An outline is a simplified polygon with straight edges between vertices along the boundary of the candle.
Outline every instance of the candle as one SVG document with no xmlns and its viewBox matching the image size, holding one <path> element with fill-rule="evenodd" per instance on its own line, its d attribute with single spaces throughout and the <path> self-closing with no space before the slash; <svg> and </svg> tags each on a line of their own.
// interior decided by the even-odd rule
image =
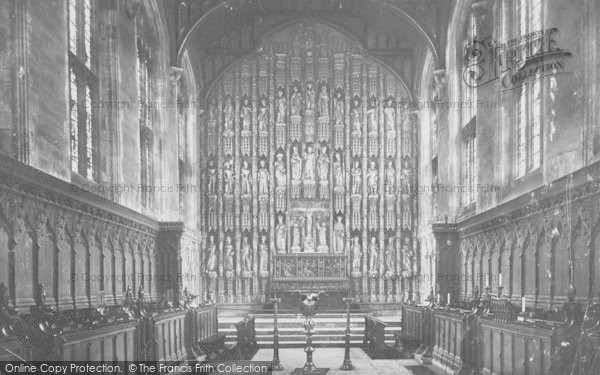
<svg viewBox="0 0 600 375">
<path fill-rule="evenodd" d="M 526 311 L 526 301 L 525 297 L 522 297 L 521 304 L 522 309 L 522 313 L 525 313 Z"/>
<path fill-rule="evenodd" d="M 499 286 L 502 286 L 503 284 L 503 282 L 502 273 L 499 273 Z"/>
<path fill-rule="evenodd" d="M 451 293 L 448 293 L 447 296 L 447 304 L 450 305 L 451 303 Z"/>
<path fill-rule="evenodd" d="M 438 293 L 437 296 L 437 302 L 438 304 L 441 303 L 441 294 Z"/>
</svg>

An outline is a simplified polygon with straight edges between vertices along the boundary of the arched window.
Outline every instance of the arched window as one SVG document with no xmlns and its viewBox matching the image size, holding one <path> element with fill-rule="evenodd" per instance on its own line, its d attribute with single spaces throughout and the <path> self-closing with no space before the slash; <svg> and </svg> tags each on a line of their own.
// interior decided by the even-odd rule
<svg viewBox="0 0 600 375">
<path fill-rule="evenodd" d="M 152 209 L 153 190 L 152 186 L 153 176 L 153 136 L 151 111 L 152 107 L 150 80 L 150 50 L 147 46 L 147 39 L 145 27 L 145 20 L 141 12 L 135 17 L 136 48 L 137 52 L 136 61 L 136 69 L 138 104 L 138 111 L 140 134 L 140 169 L 141 203 L 142 207 Z"/>
<path fill-rule="evenodd" d="M 518 178 L 538 169 L 541 165 L 542 139 L 542 128 L 541 124 L 542 108 L 542 88 L 541 73 L 537 73 L 536 77 L 522 85 L 516 106 L 516 177 Z M 542 29 L 543 5 L 542 0 L 518 0 L 516 10 L 516 38 L 521 37 Z M 537 52 L 527 50 L 521 58 L 526 59 Z"/>
<path fill-rule="evenodd" d="M 71 170 L 91 180 L 96 180 L 97 138 L 96 119 L 93 102 L 97 96 L 98 79 L 96 71 L 94 51 L 94 5 L 92 0 L 68 0 L 68 21 L 69 72 L 70 138 Z"/>
</svg>

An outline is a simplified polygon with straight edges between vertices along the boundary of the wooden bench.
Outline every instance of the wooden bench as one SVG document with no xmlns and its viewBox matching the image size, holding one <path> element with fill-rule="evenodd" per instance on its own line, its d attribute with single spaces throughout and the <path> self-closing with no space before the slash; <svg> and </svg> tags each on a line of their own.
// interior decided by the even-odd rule
<svg viewBox="0 0 600 375">
<path fill-rule="evenodd" d="M 246 318 L 235 324 L 236 329 L 237 333 L 237 338 L 236 351 L 240 359 L 250 360 L 256 353 L 258 349 L 256 338 L 255 323 L 255 317 L 250 318 Z"/>
</svg>

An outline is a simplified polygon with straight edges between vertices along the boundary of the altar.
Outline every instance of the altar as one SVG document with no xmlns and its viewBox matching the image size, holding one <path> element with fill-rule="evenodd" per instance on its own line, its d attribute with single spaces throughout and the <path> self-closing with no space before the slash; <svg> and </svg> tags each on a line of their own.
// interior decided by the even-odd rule
<svg viewBox="0 0 600 375">
<path fill-rule="evenodd" d="M 342 298 L 347 297 L 350 290 L 350 282 L 347 276 L 347 256 L 343 254 L 315 253 L 291 253 L 287 254 L 275 254 L 274 259 L 274 272 L 271 282 L 271 292 L 277 295 L 282 300 L 281 305 L 284 309 L 298 309 L 298 298 L 295 293 L 301 291 L 321 291 L 326 292 L 321 305 L 322 311 L 343 309 L 344 304 Z"/>
</svg>

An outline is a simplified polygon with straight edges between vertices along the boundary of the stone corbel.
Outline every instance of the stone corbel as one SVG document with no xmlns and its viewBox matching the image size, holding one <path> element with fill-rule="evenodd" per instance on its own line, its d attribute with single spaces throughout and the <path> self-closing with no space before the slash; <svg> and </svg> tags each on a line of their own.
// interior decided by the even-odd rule
<svg viewBox="0 0 600 375">
<path fill-rule="evenodd" d="M 175 85 L 178 83 L 182 76 L 184 71 L 182 68 L 175 66 L 171 66 L 169 69 L 169 76 L 171 84 Z"/>
<path fill-rule="evenodd" d="M 124 8 L 128 18 L 133 19 L 142 15 L 143 5 L 141 0 L 126 0 L 124 3 Z"/>
</svg>

